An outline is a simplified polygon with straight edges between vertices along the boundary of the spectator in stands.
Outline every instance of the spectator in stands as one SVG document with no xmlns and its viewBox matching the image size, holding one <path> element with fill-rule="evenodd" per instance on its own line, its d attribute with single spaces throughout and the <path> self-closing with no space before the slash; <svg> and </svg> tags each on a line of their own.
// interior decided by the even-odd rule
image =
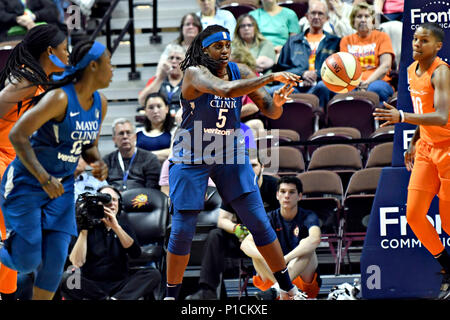
<svg viewBox="0 0 450 320">
<path fill-rule="evenodd" d="M 194 13 L 189 13 L 185 15 L 181 18 L 180 32 L 178 37 L 175 41 L 175 43 L 183 47 L 187 51 L 194 38 L 203 30 L 202 24 L 200 18 Z"/>
<path fill-rule="evenodd" d="M 200 10 L 197 14 L 198 17 L 200 17 L 203 29 L 211 25 L 220 25 L 229 30 L 231 37 L 233 37 L 233 32 L 236 26 L 236 20 L 234 16 L 231 12 L 227 10 L 223 10 L 219 9 L 216 0 L 197 0 Z"/>
<path fill-rule="evenodd" d="M 391 41 L 389 37 L 386 33 L 375 30 L 375 12 L 373 7 L 363 2 L 354 6 L 350 17 L 350 21 L 353 28 L 357 30 L 354 34 L 342 38 L 340 45 L 340 51 L 351 53 L 359 59 L 363 71 L 361 84 L 360 82 L 358 89 L 364 91 L 371 91 L 377 93 L 380 99 L 380 103 L 388 100 L 393 94 L 394 90 L 388 82 L 390 79 L 388 75 L 391 69 L 394 58 L 394 53 Z"/>
<path fill-rule="evenodd" d="M 5 41 L 21 39 L 25 36 L 26 32 L 32 28 L 37 24 L 42 23 L 47 23 L 56 25 L 62 31 L 66 34 L 67 30 L 66 26 L 58 20 L 59 14 L 58 10 L 55 4 L 52 0 L 29 0 L 25 1 L 17 0 L 0 0 L 0 42 Z"/>
<path fill-rule="evenodd" d="M 322 65 L 328 56 L 338 51 L 339 47 L 340 38 L 337 37 L 323 30 L 323 26 L 327 20 L 328 14 L 327 6 L 322 2 L 317 0 L 311 2 L 306 16 L 309 22 L 310 28 L 303 33 L 292 36 L 283 47 L 277 63 L 272 70 L 276 71 L 288 71 L 302 76 L 302 87 L 295 87 L 295 92 L 305 92 L 314 94 L 318 96 L 320 101 L 320 106 L 325 107 L 330 97 L 330 92 L 321 81 L 320 70 Z M 273 92 L 279 88 L 279 86 L 269 87 L 269 92 Z"/>
<path fill-rule="evenodd" d="M 220 276 L 224 272 L 225 262 L 225 257 L 229 257 L 238 258 L 245 257 L 240 249 L 240 244 L 249 232 L 237 215 L 233 209 L 229 204 L 222 204 L 220 211 L 216 229 L 211 230 L 208 235 L 207 241 L 205 246 L 199 282 L 200 290 L 193 294 L 186 297 L 186 300 L 217 300 L 216 290 L 220 282 Z M 264 205 L 266 211 L 271 211 L 279 208 L 279 203 L 276 198 L 277 180 L 274 176 L 263 175 L 264 169 L 255 152 L 250 161 L 256 176 L 260 192 Z"/>
<path fill-rule="evenodd" d="M 137 132 L 137 147 L 153 152 L 158 158 L 161 163 L 168 157 L 169 153 L 173 131 L 175 130 L 174 122 L 174 118 L 169 115 L 169 108 L 165 99 L 160 93 L 150 93 L 145 100 L 145 113 L 144 128 L 140 131 Z"/>
<path fill-rule="evenodd" d="M 271 41 L 274 46 L 276 53 L 280 52 L 283 45 L 285 44 L 289 37 L 294 35 L 300 32 L 297 14 L 292 10 L 278 5 L 276 0 L 262 0 L 262 7 L 255 10 L 250 11 L 250 13 L 255 19 L 261 32 L 267 40 Z"/>
<path fill-rule="evenodd" d="M 124 118 L 114 119 L 112 134 L 115 145 L 118 149 L 110 153 L 103 158 L 109 169 L 107 182 L 121 191 L 136 188 L 154 188 L 159 189 L 158 183 L 161 167 L 158 158 L 150 151 L 145 150 L 136 147 L 136 137 L 134 125 L 127 119 Z"/>
<path fill-rule="evenodd" d="M 404 4 L 404 0 L 375 0 L 374 3 L 375 14 L 383 14 L 386 19 L 390 21 L 393 20 L 402 21 L 403 15 Z"/>
<path fill-rule="evenodd" d="M 74 184 L 74 191 L 75 195 L 74 200 L 76 201 L 79 195 L 86 192 L 94 193 L 100 188 L 107 185 L 107 181 L 101 181 L 86 172 L 87 164 L 81 156 L 78 162 L 78 164 L 74 172 L 75 183 Z"/>
<path fill-rule="evenodd" d="M 349 16 L 352 10 L 352 4 L 347 3 L 342 0 L 320 0 L 327 5 L 328 11 L 328 18 L 327 22 L 323 26 L 324 31 L 337 36 L 341 38 L 344 36 L 354 33 L 354 30 L 350 24 Z M 306 16 L 300 19 L 299 23 L 302 33 L 310 27 L 309 22 Z M 317 0 L 309 0 L 310 3 Z"/>
<path fill-rule="evenodd" d="M 259 73 L 262 73 L 271 69 L 275 62 L 276 56 L 275 49 L 271 42 L 266 39 L 261 33 L 254 17 L 248 14 L 242 14 L 237 20 L 236 28 L 234 31 L 234 39 L 232 42 L 232 53 L 234 53 L 238 50 L 243 47 L 248 49 L 254 58 L 256 63 L 256 67 L 252 69 Z"/>
<path fill-rule="evenodd" d="M 180 102 L 181 86 L 183 77 L 183 73 L 180 68 L 180 63 L 184 60 L 186 51 L 182 46 L 175 44 L 169 44 L 166 49 L 167 55 L 162 54 L 157 69 L 155 77 L 149 80 L 146 86 L 139 94 L 138 98 L 140 105 L 144 106 L 145 100 L 149 93 L 159 92 L 167 100 L 169 107 L 170 114 L 173 118 L 176 112 L 180 107 Z"/>
<path fill-rule="evenodd" d="M 275 230 L 284 254 L 285 260 L 288 267 L 288 272 L 293 284 L 295 284 L 299 290 L 304 292 L 308 298 L 315 298 L 319 292 L 320 285 L 321 281 L 317 271 L 318 263 L 317 257 L 315 251 L 321 240 L 321 234 L 319 220 L 317 216 L 314 212 L 303 209 L 297 205 L 302 196 L 303 187 L 301 181 L 295 177 L 283 176 L 278 182 L 276 196 L 280 204 L 280 208 L 268 213 L 273 229 Z M 250 233 L 243 241 L 240 248 L 252 259 L 257 275 L 253 277 L 253 284 L 264 292 L 257 293 L 257 298 L 261 300 L 273 300 L 279 298 L 279 287 L 269 269 L 266 262 L 257 249 L 257 248 Z"/>
<path fill-rule="evenodd" d="M 65 272 L 61 284 L 61 293 L 66 299 L 75 300 L 136 300 L 151 294 L 161 281 L 161 276 L 158 270 L 150 268 L 142 268 L 131 274 L 128 265 L 128 257 L 137 258 L 141 255 L 141 249 L 136 238 L 135 231 L 120 218 L 122 209 L 120 191 L 110 185 L 101 188 L 99 192 L 109 194 L 112 198 L 111 202 L 103 205 L 105 217 L 101 219 L 101 223 L 93 226 L 88 222 L 85 215 L 81 214 L 85 209 L 82 202 L 77 208 L 77 220 L 79 235 L 68 258 L 74 266 L 81 269 L 79 275 L 79 286 L 72 286 L 71 280 L 72 272 Z"/>
</svg>

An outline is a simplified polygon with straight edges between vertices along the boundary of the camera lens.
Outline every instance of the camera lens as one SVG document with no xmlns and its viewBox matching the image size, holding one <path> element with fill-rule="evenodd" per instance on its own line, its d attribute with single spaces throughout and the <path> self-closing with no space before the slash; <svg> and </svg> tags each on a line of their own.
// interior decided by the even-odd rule
<svg viewBox="0 0 450 320">
<path fill-rule="evenodd" d="M 99 201 L 101 201 L 104 205 L 109 204 L 112 200 L 112 198 L 110 194 L 104 193 L 99 193 L 97 196 Z"/>
</svg>

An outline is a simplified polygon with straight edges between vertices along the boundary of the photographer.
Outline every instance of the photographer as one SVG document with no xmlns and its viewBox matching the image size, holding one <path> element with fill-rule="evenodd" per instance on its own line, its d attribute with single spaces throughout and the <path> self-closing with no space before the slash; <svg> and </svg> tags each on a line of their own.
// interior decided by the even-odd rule
<svg viewBox="0 0 450 320">
<path fill-rule="evenodd" d="M 71 263 L 80 270 L 73 270 L 65 272 L 61 285 L 61 293 L 64 298 L 74 300 L 88 299 L 93 300 L 135 300 L 152 293 L 161 281 L 161 276 L 158 270 L 148 268 L 140 269 L 130 276 L 128 265 L 128 255 L 132 258 L 138 258 L 142 253 L 133 230 L 127 225 L 117 220 L 121 210 L 121 194 L 115 187 L 105 186 L 99 189 L 99 193 L 110 195 L 112 199 L 106 204 L 95 200 L 96 198 L 106 203 L 105 196 L 83 195 L 77 206 L 77 220 L 79 231 L 79 235 L 69 257 Z M 99 206 L 103 206 L 104 217 L 98 217 Z M 80 276 L 77 287 L 77 281 L 74 277 Z"/>
</svg>

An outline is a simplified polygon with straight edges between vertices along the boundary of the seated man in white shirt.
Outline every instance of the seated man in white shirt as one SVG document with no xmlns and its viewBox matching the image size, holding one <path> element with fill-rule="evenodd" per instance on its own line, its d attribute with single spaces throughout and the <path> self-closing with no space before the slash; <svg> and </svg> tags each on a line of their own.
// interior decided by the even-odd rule
<svg viewBox="0 0 450 320">
<path fill-rule="evenodd" d="M 101 181 L 97 179 L 88 173 L 86 171 L 87 163 L 80 157 L 77 168 L 76 168 L 74 173 L 75 181 L 74 188 L 75 198 L 75 202 L 79 195 L 86 192 L 96 193 L 96 190 L 103 186 L 107 185 L 107 181 Z"/>
</svg>

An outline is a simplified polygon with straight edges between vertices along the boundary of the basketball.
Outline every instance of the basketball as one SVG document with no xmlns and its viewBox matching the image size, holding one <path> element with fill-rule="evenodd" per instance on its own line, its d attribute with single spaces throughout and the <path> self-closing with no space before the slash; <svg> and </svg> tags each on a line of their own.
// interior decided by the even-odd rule
<svg viewBox="0 0 450 320">
<path fill-rule="evenodd" d="M 352 54 L 345 52 L 339 52 L 331 55 L 325 60 L 321 68 L 321 74 L 322 80 L 328 89 L 336 93 L 346 93 L 351 91 L 359 85 L 362 75 L 362 70 L 359 62 Z"/>
</svg>

